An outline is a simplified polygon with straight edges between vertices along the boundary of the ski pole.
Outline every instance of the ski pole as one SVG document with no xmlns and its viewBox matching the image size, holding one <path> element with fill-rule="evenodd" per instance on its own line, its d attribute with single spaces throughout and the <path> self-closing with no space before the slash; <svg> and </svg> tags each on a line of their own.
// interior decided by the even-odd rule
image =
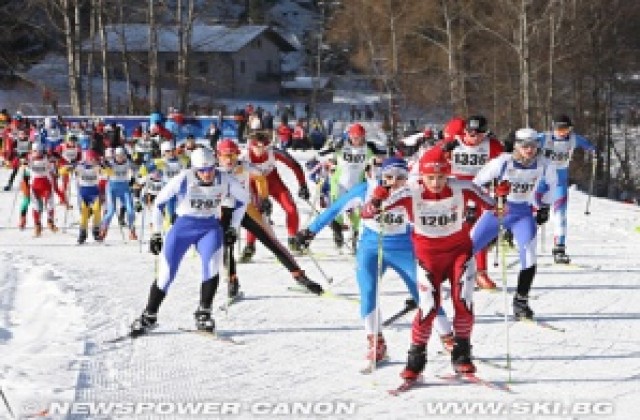
<svg viewBox="0 0 640 420">
<path fill-rule="evenodd" d="M 505 208 L 504 197 L 498 197 L 496 207 L 499 227 L 498 236 L 498 243 L 501 249 L 501 262 L 502 268 L 501 273 L 503 289 L 504 305 L 504 316 L 506 343 L 506 364 L 508 372 L 508 382 L 511 383 L 511 370 L 510 347 L 509 329 L 508 320 L 508 304 L 506 262 L 506 246 L 503 242 L 504 232 L 504 214 Z"/>
<path fill-rule="evenodd" d="M 14 194 L 13 203 L 11 209 L 11 211 L 9 215 L 8 224 L 11 224 L 11 220 L 12 220 L 16 205 L 17 201 L 17 197 L 20 190 L 20 188 L 17 188 Z M 19 180 L 19 184 L 21 183 L 20 178 L 21 173 L 19 169 L 17 176 L 15 177 Z"/>
<path fill-rule="evenodd" d="M 333 278 L 328 276 L 322 269 L 321 267 L 317 261 L 313 256 L 312 252 L 308 249 L 307 250 L 307 254 L 306 254 L 314 264 L 318 270 L 324 278 L 326 282 L 330 284 L 333 283 Z"/>
<path fill-rule="evenodd" d="M 68 212 L 70 204 L 70 193 L 69 180 L 65 186 L 65 190 L 66 204 L 63 219 L 62 233 L 66 233 L 67 228 Z M 63 184 L 64 182 L 64 176 L 63 178 Z M 67 176 L 69 176 L 68 173 Z"/>
<path fill-rule="evenodd" d="M 224 246 L 223 256 L 224 260 L 223 264 L 225 268 L 227 292 L 227 297 L 224 302 L 222 309 L 225 313 L 225 317 L 228 316 L 229 303 L 229 299 L 231 284 L 231 262 L 233 247 L 233 245 L 228 246 Z"/>
<path fill-rule="evenodd" d="M 0 390 L 0 395 L 9 414 L 10 414 L 11 418 L 16 418 L 14 414 L 6 396 L 1 387 Z"/>
<path fill-rule="evenodd" d="M 589 210 L 591 198 L 593 196 L 594 192 L 594 183 L 596 175 L 597 165 L 598 161 L 597 154 L 594 152 L 592 156 L 592 170 L 590 184 L 589 194 L 587 200 L 585 212 L 585 215 L 590 215 L 590 210 Z"/>
<path fill-rule="evenodd" d="M 145 221 L 145 214 L 147 210 L 146 205 L 144 202 L 143 206 L 141 218 L 141 233 L 139 239 L 139 252 L 142 253 L 142 248 L 144 235 Z"/>
<path fill-rule="evenodd" d="M 377 268 L 375 290 L 376 288 L 374 311 L 374 330 L 373 349 L 372 372 L 373 374 L 375 372 L 377 365 L 377 346 L 381 331 L 379 306 L 380 298 L 380 286 L 383 273 L 383 247 L 384 225 L 384 211 L 381 211 L 379 218 L 379 229 L 377 241 Z"/>
</svg>

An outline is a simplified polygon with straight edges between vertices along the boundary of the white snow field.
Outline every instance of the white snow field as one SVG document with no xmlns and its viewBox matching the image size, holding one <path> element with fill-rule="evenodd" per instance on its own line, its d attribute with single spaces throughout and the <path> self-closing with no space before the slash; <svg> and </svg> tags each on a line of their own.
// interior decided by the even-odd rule
<svg viewBox="0 0 640 420">
<path fill-rule="evenodd" d="M 409 345 L 411 315 L 401 319 L 385 331 L 391 361 L 367 377 L 359 372 L 365 365 L 366 342 L 357 305 L 352 300 L 320 298 L 286 289 L 294 283 L 284 268 L 259 244 L 254 263 L 239 265 L 239 277 L 247 299 L 231 306 L 227 314 L 217 311 L 215 317 L 219 330 L 244 344 L 234 345 L 178 330 L 193 327 L 193 314 L 199 300 L 200 262 L 189 250 L 159 314 L 159 327 L 149 336 L 113 343 L 105 343 L 127 332 L 130 322 L 142 312 L 154 274 L 154 256 L 147 252 L 148 228 L 141 253 L 137 242 L 123 241 L 115 220 L 105 244 L 76 245 L 78 215 L 73 210 L 68 213 L 69 230 L 53 234 L 45 229 L 41 238 L 33 239 L 31 216 L 26 231 L 16 230 L 18 205 L 12 211 L 17 183 L 11 192 L 0 192 L 0 386 L 15 418 L 91 419 L 298 418 L 407 419 L 411 418 L 592 419 L 636 419 L 634 404 L 640 393 L 640 260 L 640 233 L 636 232 L 640 211 L 636 206 L 592 198 L 589 217 L 584 214 L 587 194 L 570 191 L 568 250 L 574 265 L 554 266 L 550 254 L 552 236 L 550 223 L 546 228 L 545 252 L 541 253 L 530 304 L 540 319 L 566 331 L 562 332 L 525 323 L 510 324 L 511 382 L 503 366 L 506 362 L 506 330 L 503 318 L 495 314 L 504 311 L 504 294 L 483 291 L 475 293 L 476 322 L 472 339 L 474 356 L 489 362 L 477 362 L 479 377 L 496 385 L 509 385 L 511 393 L 478 384 L 449 382 L 436 376 L 453 372 L 435 332 L 429 347 L 423 386 L 394 398 L 387 391 L 398 386 Z M 335 252 L 327 229 L 311 245 L 323 269 L 335 281 L 329 286 L 307 256 L 298 258 L 308 275 L 337 294 L 352 298 L 358 297 L 353 257 Z M 385 318 L 402 308 L 407 294 L 397 274 L 388 271 L 381 281 L 381 307 Z M 276 233 L 285 239 L 284 212 L 275 204 L 274 216 Z M 516 267 L 508 270 L 509 304 L 516 282 Z M 298 200 L 303 226 L 312 214 L 308 204 Z M 297 198 L 294 175 L 284 168 L 281 172 Z M 490 257 L 491 276 L 500 284 L 502 268 L 494 268 Z M 4 401 L 0 400 L 0 418 L 12 418 Z M 214 307 L 221 305 L 227 288 L 222 284 Z M 56 223 L 62 228 L 65 212 L 57 206 Z M 8 170 L 0 170 L 0 186 L 5 186 Z M 311 151 L 295 155 L 301 159 L 309 158 Z M 509 264 L 517 257 L 511 252 L 506 259 Z"/>
</svg>

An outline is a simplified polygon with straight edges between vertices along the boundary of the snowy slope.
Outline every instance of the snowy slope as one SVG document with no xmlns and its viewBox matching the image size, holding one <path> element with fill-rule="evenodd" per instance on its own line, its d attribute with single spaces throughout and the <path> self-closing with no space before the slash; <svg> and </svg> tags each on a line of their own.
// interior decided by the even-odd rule
<svg viewBox="0 0 640 420">
<path fill-rule="evenodd" d="M 27 416 L 52 408 L 49 402 L 165 403 L 164 409 L 89 415 L 81 404 L 70 418 L 189 418 L 176 412 L 178 403 L 225 403 L 235 418 L 321 418 L 356 418 L 401 419 L 426 416 L 433 402 L 495 403 L 520 414 L 476 416 L 480 418 L 581 418 L 579 402 L 613 414 L 605 418 L 632 419 L 640 375 L 640 316 L 637 303 L 640 296 L 640 263 L 636 260 L 640 234 L 634 231 L 640 208 L 601 199 L 591 200 L 591 216 L 584 216 L 586 195 L 572 190 L 568 249 L 576 265 L 565 267 L 552 266 L 549 254 L 552 236 L 548 225 L 546 251 L 541 255 L 531 306 L 541 318 L 567 331 L 563 333 L 524 324 L 511 325 L 512 394 L 474 384 L 451 384 L 434 376 L 451 373 L 450 364 L 435 336 L 430 345 L 425 387 L 396 398 L 385 391 L 398 385 L 408 346 L 410 319 L 406 317 L 385 332 L 392 361 L 372 376 L 361 376 L 366 346 L 357 304 L 349 300 L 318 298 L 286 290 L 293 283 L 287 272 L 259 245 L 255 263 L 239 266 L 240 282 L 248 298 L 215 317 L 219 328 L 245 343 L 237 346 L 178 331 L 178 327 L 190 327 L 199 295 L 200 261 L 188 252 L 161 311 L 157 333 L 134 342 L 104 343 L 125 332 L 129 324 L 143 309 L 154 272 L 154 257 L 135 243 L 124 243 L 115 224 L 104 246 L 90 242 L 82 247 L 75 245 L 77 227 L 55 234 L 46 231 L 40 239 L 33 239 L 31 228 L 22 233 L 15 228 L 16 214 L 9 220 L 14 192 L 0 192 L 0 384 L 14 412 Z M 477 319 L 473 337 L 474 354 L 495 364 L 505 364 L 505 324 L 494 312 L 504 310 L 502 293 L 479 292 L 475 294 Z M 352 257 L 335 255 L 329 232 L 323 232 L 312 245 L 328 275 L 334 277 L 333 291 L 350 297 L 357 296 Z M 395 273 L 384 275 L 381 295 L 384 317 L 400 309 L 407 294 Z M 479 377 L 505 384 L 507 371 L 478 362 Z M 299 260 L 312 279 L 323 282 L 322 277 L 306 256 Z M 284 237 L 283 212 L 275 205 L 276 232 Z M 312 407 L 317 415 L 285 414 L 301 407 Z M 299 202 L 303 224 L 311 214 L 307 204 Z M 508 269 L 510 292 L 515 285 L 516 270 Z M 494 280 L 500 280 L 500 270 L 490 267 Z M 4 185 L 9 172 L 1 170 L 0 185 Z M 532 404 L 543 404 L 536 415 L 531 414 Z M 570 406 L 576 415 L 557 415 Z M 0 418 L 9 416 L 0 401 Z M 295 185 L 291 172 L 284 171 L 285 178 Z M 50 412 L 41 418 L 66 418 Z M 60 210 L 56 218 L 61 226 L 64 214 Z M 78 217 L 70 212 L 68 221 L 75 222 Z M 225 416 L 204 415 L 199 418 L 216 418 Z"/>
</svg>

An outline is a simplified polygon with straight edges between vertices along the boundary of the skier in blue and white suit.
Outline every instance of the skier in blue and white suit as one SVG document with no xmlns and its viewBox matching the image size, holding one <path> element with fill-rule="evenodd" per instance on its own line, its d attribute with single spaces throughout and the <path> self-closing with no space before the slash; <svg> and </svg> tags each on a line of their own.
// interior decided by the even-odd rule
<svg viewBox="0 0 640 420">
<path fill-rule="evenodd" d="M 211 317 L 211 307 L 219 282 L 219 269 L 222 259 L 222 245 L 232 246 L 237 238 L 237 230 L 245 213 L 247 205 L 250 199 L 249 192 L 232 176 L 216 169 L 213 153 L 209 149 L 201 148 L 195 150 L 191 156 L 191 168 L 183 170 L 169 181 L 157 195 L 153 209 L 153 226 L 154 232 L 150 240 L 150 251 L 156 255 L 160 254 L 157 278 L 152 285 L 146 309 L 141 316 L 132 325 L 131 336 L 137 336 L 156 326 L 159 307 L 176 275 L 180 263 L 184 255 L 191 245 L 195 245 L 202 262 L 202 278 L 200 304 L 195 313 L 197 330 L 213 331 L 216 325 Z M 176 223 L 167 232 L 164 248 L 161 234 L 163 215 L 163 208 L 172 197 L 177 197 Z M 230 227 L 223 233 L 219 220 L 220 206 L 234 208 Z"/>
<path fill-rule="evenodd" d="M 473 180 L 476 185 L 483 186 L 498 181 L 495 190 L 496 197 L 506 197 L 505 211 L 502 221 L 503 226 L 512 231 L 518 248 L 521 266 L 518 278 L 517 290 L 513 302 L 514 315 L 518 318 L 533 318 L 533 312 L 528 304 L 528 296 L 536 271 L 536 242 L 537 226 L 546 222 L 549 217 L 549 207 L 551 203 L 551 191 L 556 187 L 557 181 L 555 168 L 548 159 L 538 154 L 538 133 L 529 127 L 517 130 L 513 153 L 503 153 L 483 167 Z M 501 222 L 495 212 L 488 211 L 483 213 L 471 232 L 474 254 L 481 250 L 497 237 Z M 532 213 L 537 207 L 536 216 Z"/>
<path fill-rule="evenodd" d="M 386 345 L 381 330 L 380 310 L 376 310 L 376 302 L 378 271 L 378 253 L 382 251 L 382 272 L 390 267 L 396 271 L 405 283 L 414 301 L 418 302 L 416 260 L 411 239 L 411 227 L 404 208 L 394 208 L 383 215 L 384 222 L 381 228 L 379 218 L 369 219 L 363 223 L 362 230 L 356 251 L 357 269 L 356 277 L 361 295 L 361 312 L 369 345 L 368 359 L 372 361 L 375 353 L 376 362 L 386 358 Z M 302 248 L 307 248 L 317 233 L 333 221 L 336 216 L 346 210 L 363 204 L 370 199 L 373 191 L 381 182 L 390 188 L 390 201 L 410 193 L 406 183 L 408 176 L 408 169 L 406 161 L 396 157 L 383 159 L 381 167 L 375 167 L 378 162 L 374 157 L 366 172 L 366 180 L 356 185 L 345 193 L 311 223 L 308 228 L 298 233 L 297 239 Z M 450 324 L 442 311 L 442 317 L 438 317 L 443 324 L 438 329 L 442 336 L 451 332 Z M 381 251 L 379 248 L 381 229 L 383 234 Z M 380 172 L 380 176 L 376 176 L 376 172 Z"/>
<path fill-rule="evenodd" d="M 572 155 L 576 147 L 581 148 L 594 154 L 595 159 L 596 149 L 586 138 L 573 132 L 573 125 L 571 119 L 565 115 L 561 115 L 554 118 L 553 123 L 553 131 L 542 134 L 540 138 L 544 155 L 556 166 L 558 182 L 554 192 L 554 203 L 552 216 L 554 231 L 554 247 L 552 252 L 556 263 L 568 264 L 570 260 L 566 253 L 567 215 L 569 166 Z"/>
</svg>

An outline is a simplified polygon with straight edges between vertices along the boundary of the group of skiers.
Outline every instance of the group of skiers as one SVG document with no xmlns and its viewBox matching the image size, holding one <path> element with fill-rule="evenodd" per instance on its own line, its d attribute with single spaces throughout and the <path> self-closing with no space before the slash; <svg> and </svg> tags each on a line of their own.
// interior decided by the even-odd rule
<svg viewBox="0 0 640 420">
<path fill-rule="evenodd" d="M 18 226 L 25 229 L 27 210 L 31 205 L 35 237 L 42 234 L 41 214 L 46 213 L 48 227 L 56 232 L 54 192 L 68 215 L 71 179 L 74 175 L 80 213 L 78 243 L 86 243 L 90 217 L 94 240 L 103 242 L 116 213 L 121 226 L 129 228 L 129 240 L 138 240 L 134 213 L 151 211 L 150 252 L 158 256 L 158 268 L 149 293 L 147 306 L 131 327 L 132 338 L 156 327 L 158 312 L 186 252 L 193 246 L 202 261 L 200 300 L 195 313 L 196 329 L 215 333 L 212 305 L 219 285 L 221 264 L 228 265 L 229 299 L 240 296 L 234 249 L 241 226 L 247 230 L 247 241 L 240 257 L 242 263 L 252 261 L 258 238 L 290 272 L 294 280 L 310 293 L 324 295 L 323 286 L 309 279 L 296 261 L 296 255 L 313 255 L 309 245 L 324 227 L 330 226 L 337 249 L 347 245 L 355 254 L 357 269 L 355 275 L 361 296 L 360 310 L 368 342 L 367 359 L 374 365 L 387 358 L 379 308 L 379 282 L 386 268 L 392 268 L 402 279 L 417 310 L 412 326 L 408 360 L 401 377 L 415 381 L 426 365 L 426 348 L 434 323 L 444 346 L 450 351 L 455 372 L 474 373 L 470 339 L 474 323 L 473 288 L 496 289 L 487 271 L 487 249 L 503 231 L 514 238 L 520 260 L 517 289 L 512 301 L 515 319 L 534 318 L 527 299 L 536 273 L 536 228 L 554 216 L 554 262 L 569 263 L 566 248 L 568 165 L 576 146 L 596 153 L 594 146 L 573 131 L 571 119 L 564 115 L 556 117 L 549 133 L 526 128 L 516 130 L 513 151 L 505 154 L 503 144 L 490 132 L 486 118 L 478 115 L 465 118 L 453 118 L 445 125 L 440 139 L 430 130 L 401 139 L 394 157 L 367 140 L 363 125 L 352 123 L 343 138 L 329 144 L 303 166 L 286 151 L 271 144 L 270 137 L 257 130 L 249 137 L 244 154 L 234 139 L 220 139 L 213 149 L 197 145 L 194 138 L 187 139 L 181 147 L 154 128 L 98 150 L 82 139 L 94 135 L 96 126 L 57 126 L 50 120 L 42 128 L 15 118 L 4 130 L 4 161 L 12 170 L 6 191 L 10 190 L 18 172 L 22 195 Z M 322 212 L 302 231 L 293 191 L 313 208 L 309 183 L 313 183 Z M 280 244 L 270 223 L 273 199 L 286 214 L 287 245 Z M 441 286 L 446 279 L 450 282 L 454 314 L 452 325 L 441 307 Z M 295 189 L 282 180 L 276 162 L 293 171 L 297 185 Z M 344 231 L 351 230 L 351 241 L 345 242 Z"/>
</svg>

